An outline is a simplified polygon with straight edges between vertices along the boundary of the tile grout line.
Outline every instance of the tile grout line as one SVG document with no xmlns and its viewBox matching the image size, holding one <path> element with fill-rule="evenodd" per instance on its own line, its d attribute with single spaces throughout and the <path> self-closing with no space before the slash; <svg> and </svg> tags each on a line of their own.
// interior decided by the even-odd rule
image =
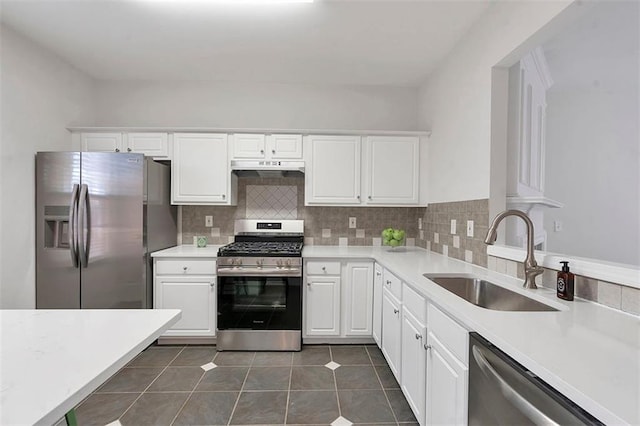
<svg viewBox="0 0 640 426">
<path fill-rule="evenodd" d="M 396 425 L 400 425 L 399 424 L 397 417 L 388 397 L 386 390 L 382 382 L 378 373 L 378 370 L 376 369 L 371 356 L 367 347 L 365 347 L 365 349 L 371 361 L 371 363 L 374 369 L 374 371 L 382 389 L 383 393 L 388 404 L 391 412 L 394 418 Z"/>
<path fill-rule="evenodd" d="M 180 414 L 183 410 L 189 400 L 204 377 L 207 371 L 203 371 L 200 378 L 198 380 L 183 403 L 170 423 L 170 426 L 172 426 L 175 422 Z M 217 353 L 216 353 L 210 362 L 214 362 L 213 361 L 217 355 Z"/>
<path fill-rule="evenodd" d="M 126 414 L 145 393 L 166 370 L 169 366 L 184 350 L 187 346 L 183 346 L 181 350 L 172 358 L 162 370 L 151 382 L 129 406 L 116 420 L 122 419 Z"/>
<path fill-rule="evenodd" d="M 342 413 L 341 408 L 338 391 L 337 385 L 337 381 L 335 371 L 333 368 L 332 372 L 334 383 L 334 388 L 336 393 L 336 397 L 339 417 L 342 417 Z M 333 354 L 332 347 L 330 344 L 329 349 L 331 362 L 335 362 L 333 358 Z"/>
<path fill-rule="evenodd" d="M 284 425 L 286 425 L 288 420 L 288 411 L 290 399 L 291 387 L 292 376 L 293 362 L 293 352 L 291 352 L 291 356 L 289 370 L 290 370 L 289 377 L 289 382 L 287 392 L 287 399 L 285 409 Z"/>
<path fill-rule="evenodd" d="M 256 352 L 253 352 L 253 357 L 250 364 L 244 379 L 240 390 L 239 391 L 238 396 L 235 403 L 229 418 L 227 425 L 230 425 L 234 414 L 238 404 L 248 377 L 254 362 L 256 356 Z"/>
</svg>

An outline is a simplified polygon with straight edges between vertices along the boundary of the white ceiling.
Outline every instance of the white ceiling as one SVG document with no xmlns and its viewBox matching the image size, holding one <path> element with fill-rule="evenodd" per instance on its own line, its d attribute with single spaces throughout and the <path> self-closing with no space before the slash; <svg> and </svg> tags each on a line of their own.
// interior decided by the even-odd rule
<svg viewBox="0 0 640 426">
<path fill-rule="evenodd" d="M 318 0 L 310 4 L 211 4 L 206 1 L 84 0 L 1 0 L 0 18 L 2 22 L 55 52 L 94 78 L 109 80 L 205 80 L 321 84 L 416 86 L 423 82 L 436 65 L 489 6 L 489 0 L 436 0 L 408 1 Z"/>
</svg>

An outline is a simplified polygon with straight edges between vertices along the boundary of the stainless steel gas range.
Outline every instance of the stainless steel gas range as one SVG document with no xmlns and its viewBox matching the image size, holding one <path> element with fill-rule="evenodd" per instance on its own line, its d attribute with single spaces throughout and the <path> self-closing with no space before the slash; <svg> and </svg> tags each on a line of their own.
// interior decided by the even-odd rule
<svg viewBox="0 0 640 426">
<path fill-rule="evenodd" d="M 218 290 L 217 350 L 251 350 L 288 351 L 301 349 L 302 305 L 302 252 L 304 223 L 300 220 L 238 220 L 235 224 L 235 241 L 219 249 L 217 266 Z"/>
</svg>

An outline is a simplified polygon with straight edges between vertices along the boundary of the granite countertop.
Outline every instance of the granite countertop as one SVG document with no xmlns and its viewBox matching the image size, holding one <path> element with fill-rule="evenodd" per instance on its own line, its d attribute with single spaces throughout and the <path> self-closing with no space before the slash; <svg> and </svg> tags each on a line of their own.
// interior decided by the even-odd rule
<svg viewBox="0 0 640 426">
<path fill-rule="evenodd" d="M 55 423 L 150 344 L 167 329 L 180 319 L 182 313 L 177 309 L 164 310 L 0 310 L 0 330 L 2 338 L 0 349 L 0 425 L 28 424 L 50 425 Z"/>
<path fill-rule="evenodd" d="M 178 257 L 192 257 L 215 258 L 217 257 L 218 249 L 224 245 L 208 245 L 205 247 L 200 248 L 193 245 L 177 245 L 179 246 L 172 247 L 154 252 L 150 255 L 155 258 Z"/>
<path fill-rule="evenodd" d="M 371 259 L 381 264 L 458 321 L 468 330 L 477 332 L 563 394 L 606 424 L 640 424 L 640 317 L 611 309 L 595 303 L 579 299 L 569 302 L 557 298 L 554 291 L 545 288 L 526 290 L 521 287 L 523 281 L 417 247 L 407 247 L 397 251 L 389 251 L 388 247 L 304 246 L 303 258 Z M 424 273 L 460 273 L 473 274 L 559 309 L 555 312 L 512 312 L 488 310 L 471 304 L 425 278 Z M 172 256 L 192 256 L 193 251 L 205 250 L 180 246 L 184 249 L 166 249 L 162 253 L 174 250 Z"/>
</svg>

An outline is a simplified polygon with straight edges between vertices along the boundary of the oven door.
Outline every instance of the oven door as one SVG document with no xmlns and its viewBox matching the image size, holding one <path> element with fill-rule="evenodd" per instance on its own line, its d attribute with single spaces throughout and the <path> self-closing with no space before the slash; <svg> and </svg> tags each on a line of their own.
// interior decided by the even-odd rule
<svg viewBox="0 0 640 426">
<path fill-rule="evenodd" d="M 218 275 L 218 308 L 217 329 L 222 330 L 301 330 L 302 314 L 301 277 L 283 276 L 230 276 Z"/>
</svg>

